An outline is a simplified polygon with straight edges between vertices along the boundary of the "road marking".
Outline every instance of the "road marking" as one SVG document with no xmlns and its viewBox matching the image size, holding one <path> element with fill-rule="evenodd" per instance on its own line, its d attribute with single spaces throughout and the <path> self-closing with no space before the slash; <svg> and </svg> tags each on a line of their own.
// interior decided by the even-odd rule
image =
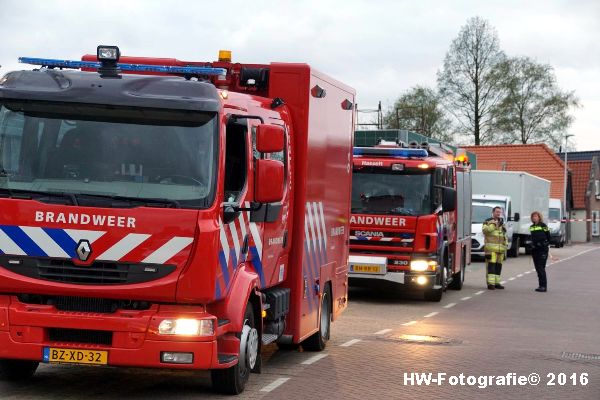
<svg viewBox="0 0 600 400">
<path fill-rule="evenodd" d="M 529 274 L 533 271 L 529 270 L 527 271 L 525 271 L 524 274 Z"/>
<path fill-rule="evenodd" d="M 432 312 L 424 316 L 424 318 L 430 318 L 440 313 L 438 312 Z"/>
<path fill-rule="evenodd" d="M 270 392 L 280 386 L 286 382 L 291 378 L 288 377 L 286 378 L 279 378 L 270 384 L 264 387 L 259 391 L 263 392 Z"/>
<path fill-rule="evenodd" d="M 373 334 L 377 335 L 380 335 L 385 334 L 392 331 L 392 329 L 385 329 L 378 331 Z"/>
<path fill-rule="evenodd" d="M 469 296 L 461 298 L 462 301 L 464 301 L 468 300 L 472 298 L 471 296 Z"/>
<path fill-rule="evenodd" d="M 502 285 L 506 283 L 506 281 L 502 281 L 501 283 Z"/>
<path fill-rule="evenodd" d="M 310 365 L 328 356 L 329 355 L 325 353 L 321 353 L 309 358 L 301 363 L 303 365 Z"/>
<path fill-rule="evenodd" d="M 518 274 L 517 277 L 519 277 L 519 278 L 523 276 L 523 274 Z"/>
<path fill-rule="evenodd" d="M 477 292 L 476 291 L 475 295 L 479 295 L 484 293 L 486 291 L 481 290 Z"/>
<path fill-rule="evenodd" d="M 406 323 L 401 324 L 404 326 L 408 326 L 413 325 L 417 323 L 418 322 L 414 320 Z"/>
<path fill-rule="evenodd" d="M 572 256 L 562 259 L 560 259 L 549 264 L 549 266 L 552 265 L 563 262 L 563 261 L 567 261 L 571 259 L 579 256 L 584 254 L 598 249 L 599 248 L 592 248 L 578 253 Z"/>
<path fill-rule="evenodd" d="M 360 339 L 353 339 L 340 345 L 342 347 L 348 347 L 353 345 L 361 341 Z"/>
<path fill-rule="evenodd" d="M 512 277 L 508 279 L 510 281 L 515 280 L 515 277 Z"/>
<path fill-rule="evenodd" d="M 457 304 L 455 303 L 450 303 L 446 305 L 442 308 L 444 308 L 448 309 L 455 306 Z"/>
</svg>

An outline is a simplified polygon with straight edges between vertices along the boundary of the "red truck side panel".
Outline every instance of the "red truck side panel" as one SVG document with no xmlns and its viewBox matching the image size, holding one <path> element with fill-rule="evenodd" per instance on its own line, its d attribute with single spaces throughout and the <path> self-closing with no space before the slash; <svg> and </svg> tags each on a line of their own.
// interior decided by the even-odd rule
<svg viewBox="0 0 600 400">
<path fill-rule="evenodd" d="M 351 141 L 353 125 L 353 111 L 341 107 L 344 101 L 354 102 L 354 91 L 311 69 L 308 65 L 272 64 L 270 97 L 281 97 L 290 108 L 294 124 L 295 166 L 295 178 L 293 182 L 294 200 L 290 284 L 293 289 L 289 325 L 286 333 L 293 336 L 296 343 L 318 330 L 320 298 L 327 284 L 331 286 L 333 311 L 336 316 L 347 304 L 347 249 L 351 180 Z M 318 85 L 326 91 L 325 97 L 313 97 L 310 90 Z"/>
</svg>

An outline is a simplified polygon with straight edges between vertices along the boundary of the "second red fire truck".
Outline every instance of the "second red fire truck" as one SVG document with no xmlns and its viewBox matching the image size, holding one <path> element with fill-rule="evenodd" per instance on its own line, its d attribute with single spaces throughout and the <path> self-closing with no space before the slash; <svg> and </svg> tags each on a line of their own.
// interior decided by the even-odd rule
<svg viewBox="0 0 600 400">
<path fill-rule="evenodd" d="M 37 70 L 9 72 L 0 82 L 0 379 L 24 379 L 34 374 L 39 362 L 211 370 L 214 388 L 227 393 L 241 393 L 251 372 L 261 372 L 261 346 L 274 342 L 286 347 L 301 344 L 308 350 L 323 350 L 330 333 L 330 323 L 347 307 L 348 242 L 354 90 L 304 64 L 233 64 L 225 51 L 218 62 L 186 62 L 173 59 L 121 57 L 118 47 L 99 46 L 96 54 L 77 61 L 23 58 L 22 62 L 43 66 Z"/>
<path fill-rule="evenodd" d="M 393 142 L 388 142 L 372 147 L 354 147 L 350 244 L 349 278 L 351 285 L 370 286 L 395 290 L 421 290 L 428 301 L 440 301 L 446 288 L 462 289 L 466 267 L 470 264 L 471 194 L 470 166 L 463 151 L 455 158 L 451 151 L 437 145 L 411 143 L 410 147 Z"/>
</svg>

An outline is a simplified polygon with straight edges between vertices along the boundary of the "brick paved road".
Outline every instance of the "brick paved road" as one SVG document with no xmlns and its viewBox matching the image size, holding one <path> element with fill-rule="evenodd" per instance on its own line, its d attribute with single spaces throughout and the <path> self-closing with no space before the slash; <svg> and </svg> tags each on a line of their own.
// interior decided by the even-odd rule
<svg viewBox="0 0 600 400">
<path fill-rule="evenodd" d="M 463 291 L 447 291 L 441 303 L 428 303 L 412 296 L 394 297 L 363 290 L 352 290 L 349 310 L 333 326 L 332 339 L 324 353 L 313 353 L 296 351 L 282 352 L 270 346 L 263 375 L 253 375 L 243 399 L 302 399 L 306 398 L 361 399 L 367 396 L 379 399 L 432 399 L 441 398 L 464 399 L 600 399 L 600 359 L 576 359 L 564 356 L 563 352 L 600 355 L 600 293 L 596 282 L 600 282 L 600 247 L 579 246 L 553 250 L 562 260 L 549 268 L 549 293 L 534 293 L 537 282 L 529 256 L 509 260 L 502 273 L 508 289 L 494 292 L 484 290 L 484 264 L 476 261 L 469 270 Z M 106 398 L 151 399 L 170 398 L 175 399 L 222 398 L 211 393 L 208 374 L 128 369 L 42 366 L 33 380 L 25 385 L 0 384 L 1 399 L 73 399 Z M 476 375 L 539 374 L 542 381 L 538 386 L 495 387 L 481 388 L 449 385 L 414 386 L 404 385 L 404 374 L 409 372 Z M 425 344 L 399 340 L 401 335 L 437 336 L 442 343 Z M 562 377 L 555 379 L 556 386 L 546 386 L 548 373 L 566 373 L 567 383 L 561 387 Z M 589 373 L 589 385 L 572 385 L 571 376 Z"/>
</svg>

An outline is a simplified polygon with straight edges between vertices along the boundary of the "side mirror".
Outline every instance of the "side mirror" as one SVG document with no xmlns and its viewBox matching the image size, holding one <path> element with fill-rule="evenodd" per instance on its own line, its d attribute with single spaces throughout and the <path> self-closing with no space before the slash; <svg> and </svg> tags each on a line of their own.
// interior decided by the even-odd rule
<svg viewBox="0 0 600 400">
<path fill-rule="evenodd" d="M 520 220 L 520 215 L 518 212 L 514 214 L 514 216 L 513 221 L 515 222 L 519 222 Z"/>
<path fill-rule="evenodd" d="M 281 201 L 283 197 L 284 187 L 284 166 L 281 161 L 266 159 L 261 159 L 256 161 L 255 186 L 255 201 L 261 203 L 272 203 Z"/>
<path fill-rule="evenodd" d="M 284 131 L 283 127 L 275 125 L 260 124 L 257 128 L 256 135 L 256 147 L 258 152 L 265 153 L 274 153 L 284 151 Z"/>
<path fill-rule="evenodd" d="M 456 207 L 456 190 L 455 190 L 451 188 L 443 187 L 442 190 L 442 209 L 444 212 L 447 211 L 455 211 Z"/>
</svg>

